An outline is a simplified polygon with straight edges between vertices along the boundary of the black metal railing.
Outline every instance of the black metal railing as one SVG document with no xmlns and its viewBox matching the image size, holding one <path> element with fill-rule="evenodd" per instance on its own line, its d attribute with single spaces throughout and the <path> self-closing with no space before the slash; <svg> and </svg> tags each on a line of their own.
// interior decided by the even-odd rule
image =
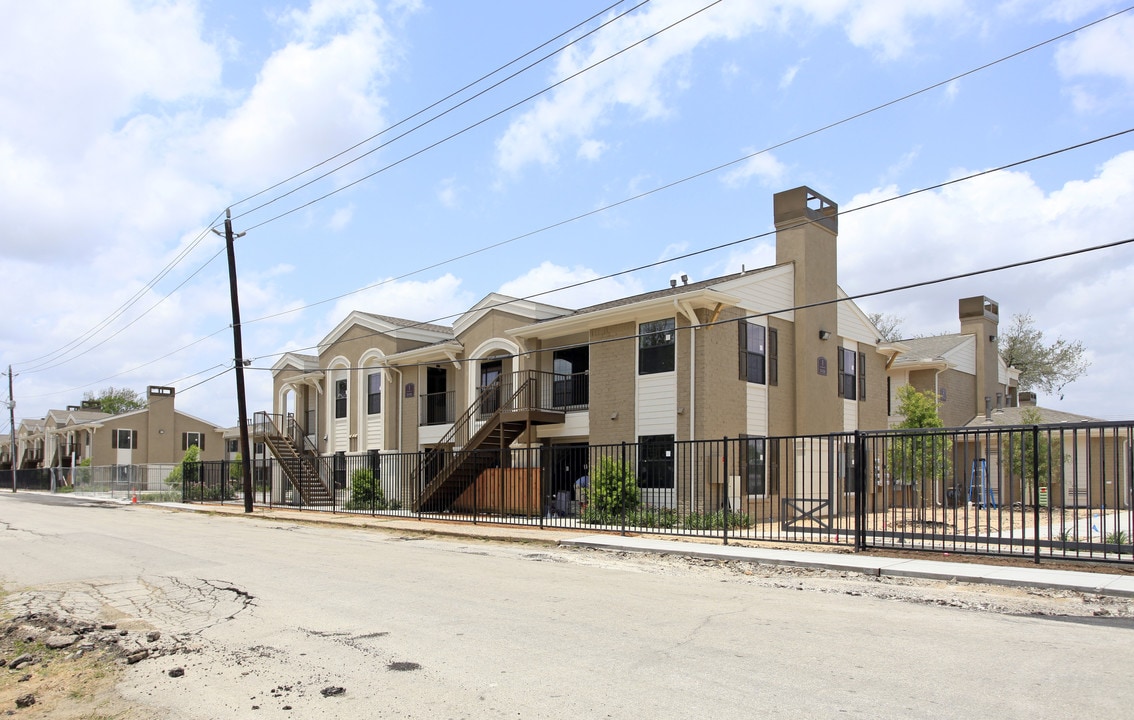
<svg viewBox="0 0 1134 720">
<path fill-rule="evenodd" d="M 1080 423 L 1061 425 L 997 426 L 937 430 L 860 432 L 809 436 L 680 441 L 661 444 L 573 445 L 323 456 L 342 480 L 328 503 L 307 509 L 607 531 L 715 537 L 723 541 L 766 541 L 1025 557 L 1038 561 L 1049 559 L 1134 563 L 1134 423 Z M 475 460 L 475 477 L 435 503 L 436 511 L 411 512 L 423 486 L 440 468 L 459 460 Z M 266 504 L 288 506 L 274 461 L 263 472 L 277 480 L 273 492 L 259 485 Z"/>
<path fill-rule="evenodd" d="M 444 391 L 442 392 L 428 393 L 420 395 L 419 424 L 424 426 L 431 425 L 445 424 L 454 422 L 456 403 L 456 391 Z"/>
</svg>

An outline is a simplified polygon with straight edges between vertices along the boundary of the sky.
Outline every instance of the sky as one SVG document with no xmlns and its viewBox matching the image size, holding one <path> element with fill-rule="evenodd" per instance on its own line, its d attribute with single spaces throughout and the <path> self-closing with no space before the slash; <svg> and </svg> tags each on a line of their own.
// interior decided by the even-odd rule
<svg viewBox="0 0 1134 720">
<path fill-rule="evenodd" d="M 179 409 L 224 427 L 237 424 L 230 301 L 223 238 L 214 233 L 231 207 L 236 254 L 249 412 L 271 409 L 271 366 L 285 352 L 310 350 L 353 309 L 446 325 L 492 291 L 572 308 L 666 286 L 674 275 L 700 280 L 774 263 L 772 194 L 806 184 L 840 205 L 839 285 L 866 310 L 898 317 L 905 336 L 958 332 L 957 299 L 982 294 L 999 302 L 1002 326 L 1028 313 L 1047 340 L 1082 341 L 1089 372 L 1058 395 L 1039 395 L 1040 406 L 1111 420 L 1134 420 L 1128 346 L 1134 327 L 1134 243 L 988 273 L 980 271 L 1134 238 L 1134 132 L 1134 111 L 1134 11 L 1108 0 L 720 0 L 583 1 L 341 0 L 230 3 L 217 0 L 55 0 L 47 4 L 0 0 L 0 273 L 5 309 L 0 326 L 0 367 L 12 366 L 17 424 L 106 388 L 173 385 Z"/>
</svg>

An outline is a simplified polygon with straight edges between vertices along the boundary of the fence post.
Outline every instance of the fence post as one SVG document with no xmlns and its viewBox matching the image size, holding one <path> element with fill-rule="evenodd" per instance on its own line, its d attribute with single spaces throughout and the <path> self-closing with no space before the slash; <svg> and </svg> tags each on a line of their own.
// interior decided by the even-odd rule
<svg viewBox="0 0 1134 720">
<path fill-rule="evenodd" d="M 1034 514 L 1034 562 L 1038 565 L 1041 560 L 1040 537 L 1040 497 L 1039 450 L 1039 435 L 1040 429 L 1038 425 L 1032 425 L 1032 445 L 1033 502 Z"/>
<path fill-rule="evenodd" d="M 626 477 L 627 473 L 626 450 L 626 442 L 622 440 L 621 447 L 620 489 L 621 523 L 621 535 L 626 536 L 626 524 L 627 520 L 626 511 Z"/>
<path fill-rule="evenodd" d="M 722 505 L 722 524 L 723 544 L 728 546 L 728 531 L 730 516 L 730 504 L 731 500 L 730 495 L 728 458 L 729 452 L 729 440 L 726 435 L 723 440 L 723 475 L 724 499 Z"/>
<path fill-rule="evenodd" d="M 418 486 L 414 490 L 417 499 L 415 503 L 417 507 L 417 517 L 421 521 L 422 509 L 422 491 L 427 481 L 425 474 L 426 470 L 424 461 L 425 457 L 425 450 L 418 450 Z"/>
<path fill-rule="evenodd" d="M 854 548 L 858 551 L 866 550 L 866 460 L 867 456 L 864 436 L 862 432 L 856 429 L 854 433 L 854 452 L 855 464 L 854 481 L 855 515 Z"/>
</svg>

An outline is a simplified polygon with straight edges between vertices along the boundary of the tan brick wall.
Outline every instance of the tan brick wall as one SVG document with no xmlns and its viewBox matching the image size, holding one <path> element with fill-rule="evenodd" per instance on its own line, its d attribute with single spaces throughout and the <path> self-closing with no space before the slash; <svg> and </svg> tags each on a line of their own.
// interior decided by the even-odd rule
<svg viewBox="0 0 1134 720">
<path fill-rule="evenodd" d="M 634 433 L 635 383 L 637 343 L 636 337 L 626 340 L 595 344 L 590 347 L 590 436 L 592 445 L 635 441 Z M 591 330 L 589 336 L 591 342 L 636 335 L 637 327 L 633 321 Z M 617 419 L 611 419 L 612 413 L 617 413 Z"/>
<path fill-rule="evenodd" d="M 725 322 L 697 330 L 698 339 L 696 364 L 697 384 L 696 430 L 698 439 L 711 439 L 738 436 L 746 431 L 747 421 L 746 402 L 747 382 L 740 379 L 739 332 L 737 322 Z M 745 312 L 736 308 L 728 308 L 722 312 L 718 320 L 730 320 L 746 316 Z M 709 319 L 711 311 L 700 311 L 702 322 Z M 688 423 L 679 423 L 679 430 L 688 427 Z M 681 439 L 688 439 L 686 432 Z"/>
<path fill-rule="evenodd" d="M 769 316 L 768 321 L 769 329 L 777 329 L 778 341 L 778 384 L 768 386 L 769 402 L 769 435 L 774 436 L 794 435 L 796 426 L 795 409 L 795 366 L 791 359 L 794 355 L 794 325 L 790 322 Z"/>
<path fill-rule="evenodd" d="M 876 352 L 873 347 L 865 346 L 860 346 L 865 355 L 866 365 L 866 400 L 859 403 L 859 429 L 868 430 L 886 429 L 888 425 L 887 408 L 886 357 Z"/>
<path fill-rule="evenodd" d="M 939 405 L 939 414 L 945 426 L 950 427 L 959 427 L 973 419 L 974 415 L 972 408 L 977 405 L 975 376 L 950 369 L 941 373 L 938 380 L 939 389 L 944 390 L 945 400 Z"/>
</svg>

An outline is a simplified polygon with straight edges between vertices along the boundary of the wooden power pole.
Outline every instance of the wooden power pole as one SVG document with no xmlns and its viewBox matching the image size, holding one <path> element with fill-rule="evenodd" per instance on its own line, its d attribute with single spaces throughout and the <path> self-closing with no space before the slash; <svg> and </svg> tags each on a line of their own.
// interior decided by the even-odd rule
<svg viewBox="0 0 1134 720">
<path fill-rule="evenodd" d="M 245 233 L 233 234 L 230 209 L 226 209 L 225 234 L 230 286 L 236 381 L 239 421 L 241 464 L 245 513 L 253 513 L 253 487 L 251 469 L 251 456 L 249 450 L 249 438 L 244 376 L 244 369 L 246 362 L 243 355 L 234 246 L 234 237 L 241 237 Z"/>
</svg>

